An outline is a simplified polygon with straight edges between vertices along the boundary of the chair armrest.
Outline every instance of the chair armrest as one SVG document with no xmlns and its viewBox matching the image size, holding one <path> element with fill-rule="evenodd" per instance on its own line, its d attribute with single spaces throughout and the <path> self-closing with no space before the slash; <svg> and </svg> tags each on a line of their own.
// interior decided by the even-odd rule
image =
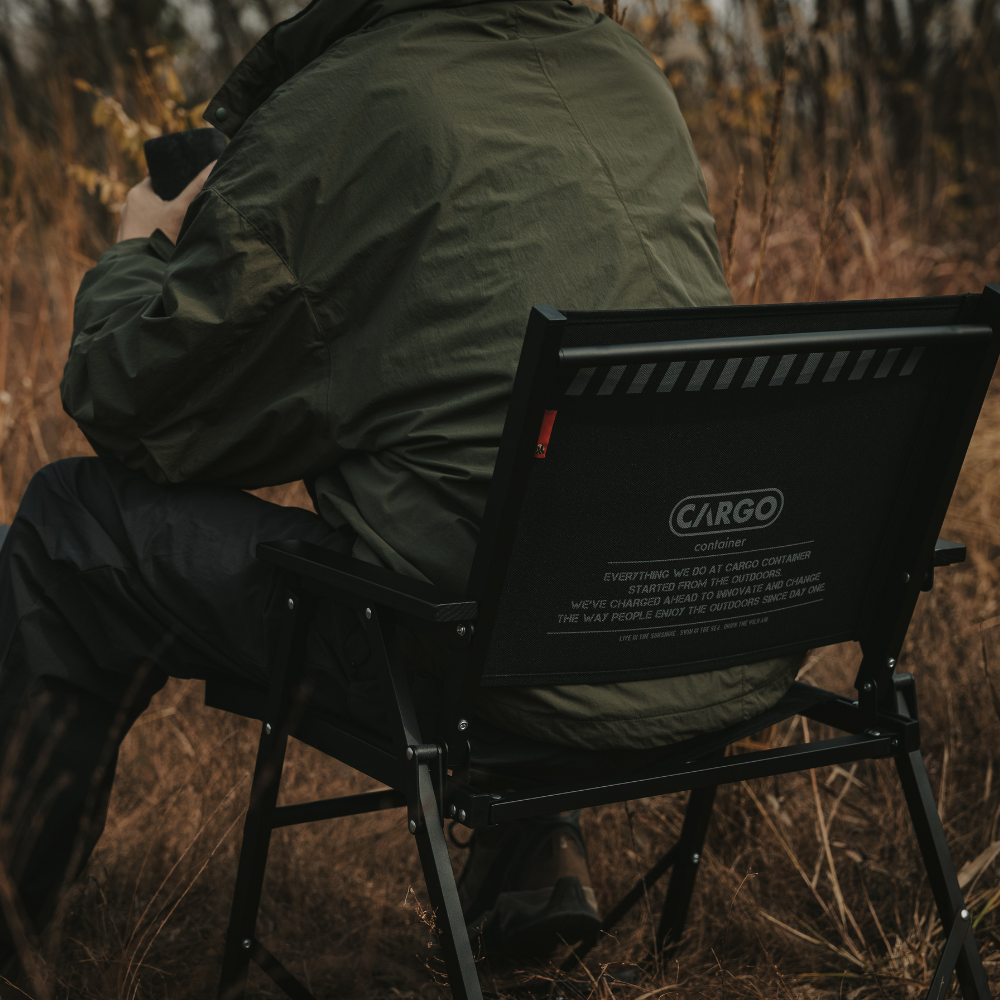
<svg viewBox="0 0 1000 1000">
<path fill-rule="evenodd" d="M 956 564 L 965 561 L 967 553 L 966 546 L 961 543 L 953 542 L 938 538 L 936 542 L 931 565 L 927 569 L 921 585 L 921 590 L 926 593 L 933 588 L 935 568 Z"/>
<path fill-rule="evenodd" d="M 966 561 L 967 550 L 964 544 L 938 538 L 936 542 L 932 565 L 938 567 L 950 565 Z"/>
<path fill-rule="evenodd" d="M 424 620 L 442 622 L 475 620 L 479 608 L 476 602 L 451 599 L 434 586 L 304 541 L 291 540 L 262 543 L 257 546 L 256 555 L 258 559 L 310 580 L 346 591 L 365 599 Z"/>
</svg>

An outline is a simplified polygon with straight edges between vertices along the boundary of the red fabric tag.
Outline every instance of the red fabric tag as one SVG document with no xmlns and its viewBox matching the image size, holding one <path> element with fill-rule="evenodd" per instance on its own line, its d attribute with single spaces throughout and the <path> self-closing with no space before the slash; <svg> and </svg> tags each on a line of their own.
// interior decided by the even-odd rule
<svg viewBox="0 0 1000 1000">
<path fill-rule="evenodd" d="M 542 422 L 535 454 L 536 459 L 545 457 L 557 411 L 545 411 Z"/>
</svg>

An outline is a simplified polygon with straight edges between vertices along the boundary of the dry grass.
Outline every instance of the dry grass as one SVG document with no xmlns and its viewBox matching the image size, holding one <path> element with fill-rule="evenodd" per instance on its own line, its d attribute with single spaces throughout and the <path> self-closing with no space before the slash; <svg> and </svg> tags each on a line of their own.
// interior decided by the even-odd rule
<svg viewBox="0 0 1000 1000">
<path fill-rule="evenodd" d="M 928 981 L 943 940 L 890 763 L 874 763 L 727 787 L 720 792 L 684 947 L 665 967 L 646 970 L 631 984 L 607 977 L 647 957 L 660 894 L 656 891 L 575 974 L 555 981 L 552 967 L 483 967 L 483 983 L 491 995 L 644 999 L 654 997 L 911 997 Z M 52 995 L 90 998 L 213 997 L 258 726 L 205 708 L 199 683 L 169 683 L 124 741 L 106 833 L 72 899 L 57 952 L 47 956 Z M 704 114 L 692 119 L 736 301 L 785 301 L 977 291 L 995 275 L 1000 253 L 985 229 L 916 225 L 913 192 L 894 183 L 875 135 L 845 164 L 780 159 L 778 119 L 769 113 L 738 135 Z M 1000 745 L 1000 647 L 994 626 L 1000 550 L 1000 392 L 989 396 L 944 531 L 970 545 L 969 563 L 939 574 L 934 592 L 921 598 L 900 666 L 916 673 L 923 700 L 925 753 L 957 866 L 966 867 L 968 895 L 994 987 L 1000 990 L 1000 869 L 1000 797 L 993 777 Z M 0 519 L 10 519 L 32 471 L 55 458 L 88 452 L 85 440 L 61 412 L 56 388 L 69 342 L 74 289 L 106 238 L 107 227 L 63 164 L 75 162 L 75 127 L 68 111 L 58 122 L 58 141 L 40 145 L 18 130 L 7 108 L 7 161 L 0 218 Z M 414 846 L 398 812 L 276 832 L 259 928 L 262 939 L 320 995 L 434 997 L 444 993 L 434 941 L 419 913 L 423 893 Z M 588 810 L 584 816 L 599 901 L 608 908 L 679 830 L 684 795 Z M 292 744 L 282 793 L 285 802 L 370 788 L 369 780 L 301 745 Z M 804 667 L 807 678 L 847 692 L 858 662 L 853 646 L 819 650 Z M 772 746 L 802 736 L 803 724 L 795 720 L 757 738 Z M 133 164 L 110 144 L 103 176 L 126 177 Z M 302 503 L 304 491 L 296 484 L 267 493 L 276 502 Z M 259 996 L 279 995 L 264 979 L 256 978 Z"/>
<path fill-rule="evenodd" d="M 882 762 L 760 781 L 722 789 L 706 849 L 686 945 L 666 968 L 653 968 L 628 985 L 599 979 L 647 956 L 660 896 L 655 892 L 586 963 L 596 982 L 581 971 L 559 981 L 554 996 L 633 998 L 655 989 L 676 997 L 914 997 L 929 981 L 942 939 L 891 764 Z M 258 726 L 202 707 L 200 684 L 179 681 L 169 684 L 125 740 L 107 832 L 75 897 L 51 971 L 70 997 L 210 996 L 216 979 L 238 842 L 235 832 L 245 801 Z M 418 913 L 423 890 L 413 843 L 398 812 L 279 831 L 275 836 L 260 926 L 261 937 L 321 996 L 436 996 L 442 994 L 432 938 Z M 1000 840 L 1000 800 L 992 780 L 998 724 L 988 678 L 999 659 L 969 625 L 995 609 L 992 558 L 1000 548 L 989 513 L 978 508 L 985 483 L 996 480 L 1000 419 L 1000 389 L 991 396 L 946 532 L 973 545 L 971 564 L 945 573 L 922 601 L 902 660 L 924 690 L 925 751 L 957 866 L 967 865 Z M 683 794 L 588 810 L 584 816 L 598 898 L 608 908 L 680 830 Z M 294 743 L 286 768 L 283 801 L 364 790 L 372 782 L 308 748 Z M 996 850 L 966 889 L 991 973 L 998 970 Z M 484 986 L 497 996 L 551 995 L 552 967 L 485 967 Z M 847 692 L 857 666 L 855 651 L 846 645 L 816 653 L 804 668 L 809 679 Z M 756 739 L 774 746 L 802 736 L 801 722 L 790 722 Z M 280 995 L 261 977 L 254 982 L 261 996 Z"/>
</svg>

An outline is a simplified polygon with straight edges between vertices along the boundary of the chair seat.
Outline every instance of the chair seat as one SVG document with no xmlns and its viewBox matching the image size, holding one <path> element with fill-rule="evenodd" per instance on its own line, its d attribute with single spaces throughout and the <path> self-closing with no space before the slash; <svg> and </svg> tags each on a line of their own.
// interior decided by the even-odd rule
<svg viewBox="0 0 1000 1000">
<path fill-rule="evenodd" d="M 472 784 L 490 790 L 506 787 L 520 789 L 612 773 L 643 773 L 702 758 L 795 715 L 809 714 L 822 705 L 840 700 L 834 693 L 796 681 L 785 695 L 767 711 L 728 728 L 661 747 L 639 750 L 583 750 L 550 744 L 513 734 L 481 720 L 473 720 L 469 733 Z M 387 784 L 397 785 L 392 776 L 399 768 L 389 737 L 374 729 L 358 727 L 325 711 L 308 711 L 296 722 L 291 735 L 324 753 L 340 756 L 346 745 L 359 744 L 382 763 L 378 773 L 370 766 L 357 768 Z M 264 722 L 269 718 L 266 689 L 218 680 L 206 681 L 205 705 Z"/>
</svg>

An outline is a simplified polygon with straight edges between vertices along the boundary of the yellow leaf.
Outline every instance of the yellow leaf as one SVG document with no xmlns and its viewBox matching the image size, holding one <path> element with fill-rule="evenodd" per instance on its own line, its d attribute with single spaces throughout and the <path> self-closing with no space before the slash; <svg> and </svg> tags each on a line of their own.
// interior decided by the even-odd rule
<svg viewBox="0 0 1000 1000">
<path fill-rule="evenodd" d="M 91 168 L 87 168 L 77 164 L 69 164 L 66 169 L 68 176 L 84 187 L 91 196 L 95 192 L 99 177 L 98 172 Z"/>
</svg>

